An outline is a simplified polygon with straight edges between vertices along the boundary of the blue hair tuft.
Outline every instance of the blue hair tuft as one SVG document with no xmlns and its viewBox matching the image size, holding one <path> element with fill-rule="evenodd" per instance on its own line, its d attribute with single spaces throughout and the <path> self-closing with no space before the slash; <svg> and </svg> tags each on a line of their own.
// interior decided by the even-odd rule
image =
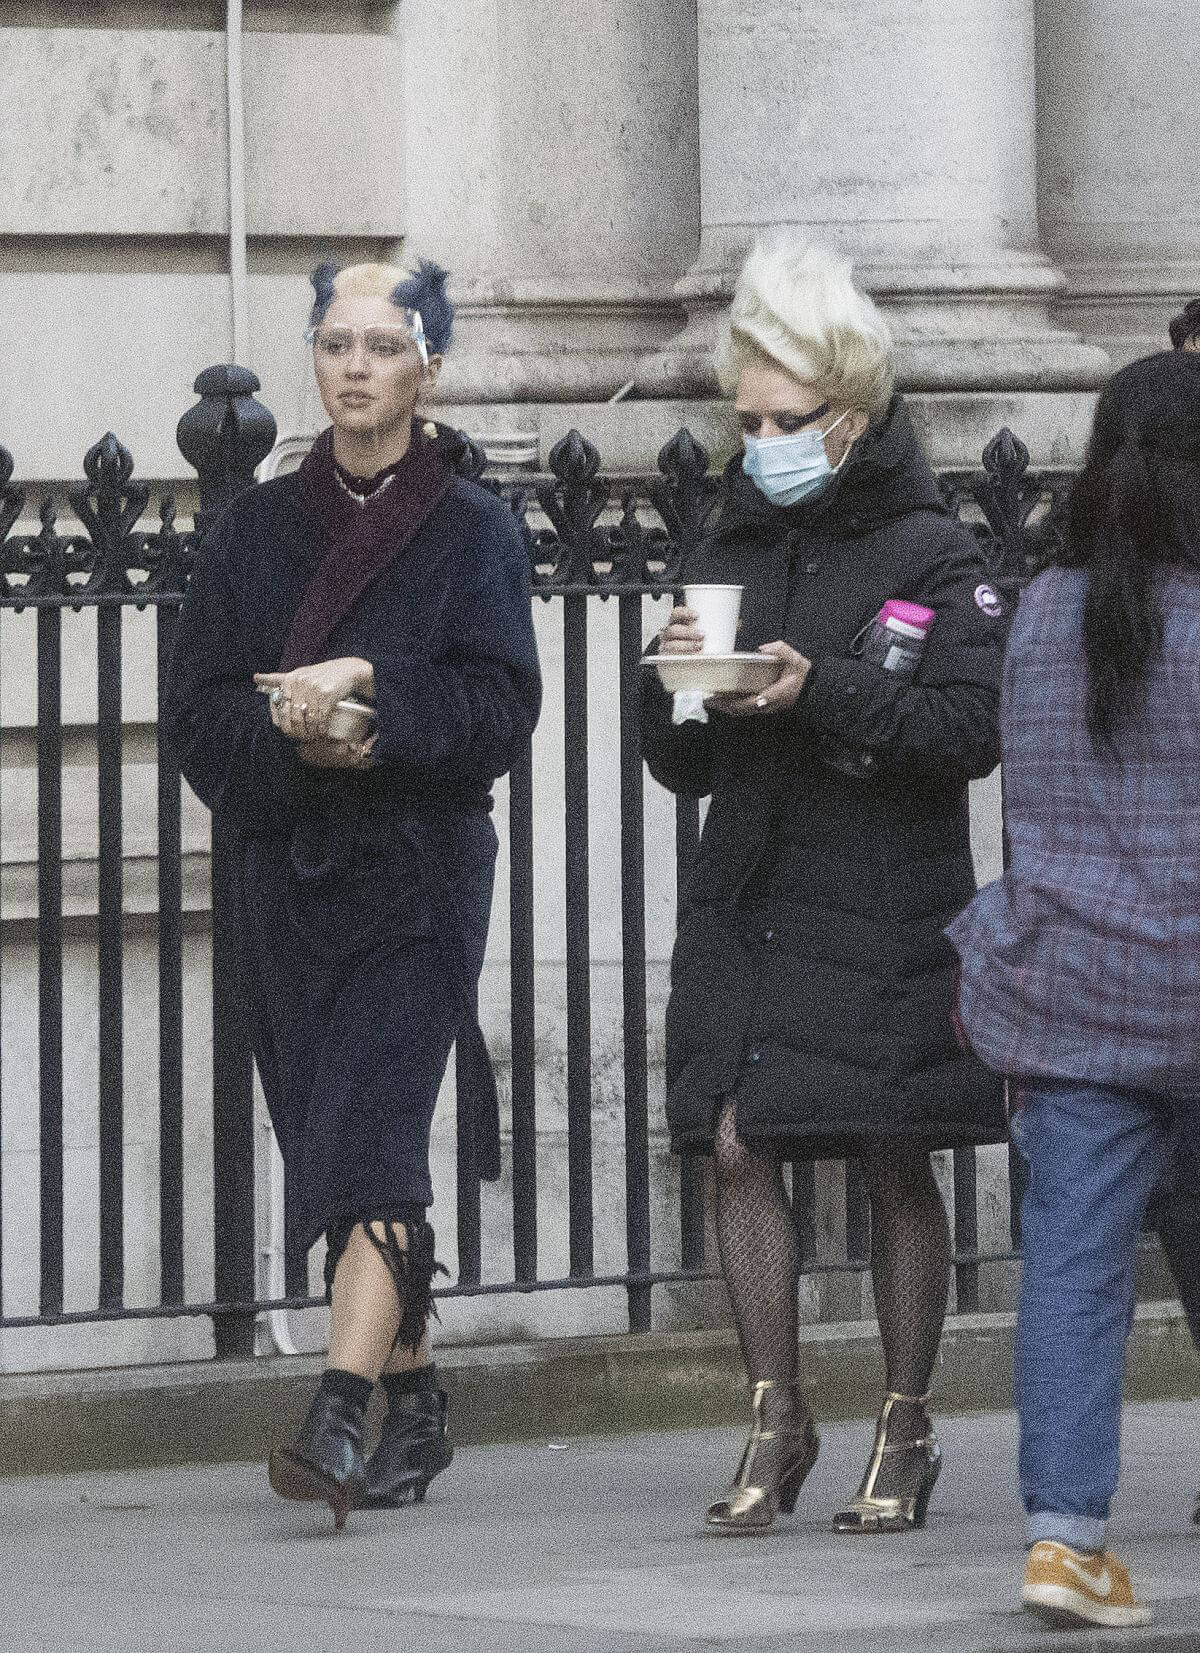
<svg viewBox="0 0 1200 1653">
<path fill-rule="evenodd" d="M 429 352 L 443 354 L 450 343 L 454 317 L 454 308 L 446 293 L 448 274 L 442 267 L 430 260 L 421 259 L 413 272 L 394 286 L 388 295 L 390 302 L 398 307 L 419 311 Z M 344 268 L 332 259 L 326 259 L 315 267 L 310 278 L 314 293 L 310 324 L 315 326 L 323 320 L 336 294 L 336 283 Z M 372 276 L 385 274 L 381 266 L 367 268 Z"/>
<path fill-rule="evenodd" d="M 451 340 L 455 310 L 446 293 L 448 272 L 432 260 L 420 259 L 413 275 L 397 285 L 391 295 L 391 301 L 399 306 L 419 311 L 428 347 L 432 354 L 445 354 Z"/>
<path fill-rule="evenodd" d="M 336 279 L 341 268 L 337 262 L 331 259 L 326 259 L 316 266 L 311 273 L 310 279 L 315 295 L 310 320 L 311 325 L 316 325 L 322 321 L 334 297 Z"/>
</svg>

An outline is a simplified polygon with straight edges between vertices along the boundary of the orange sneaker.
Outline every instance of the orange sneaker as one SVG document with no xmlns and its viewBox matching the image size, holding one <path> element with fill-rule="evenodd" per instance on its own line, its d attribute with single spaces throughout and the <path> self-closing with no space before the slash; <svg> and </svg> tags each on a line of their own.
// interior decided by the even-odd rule
<svg viewBox="0 0 1200 1653">
<path fill-rule="evenodd" d="M 1115 1628 L 1131 1628 L 1151 1623 L 1151 1609 L 1134 1595 L 1126 1567 L 1110 1552 L 1081 1553 L 1058 1541 L 1042 1540 L 1033 1545 L 1027 1556 L 1022 1595 L 1024 1605 L 1044 1620 L 1058 1627 L 1099 1626 Z"/>
</svg>

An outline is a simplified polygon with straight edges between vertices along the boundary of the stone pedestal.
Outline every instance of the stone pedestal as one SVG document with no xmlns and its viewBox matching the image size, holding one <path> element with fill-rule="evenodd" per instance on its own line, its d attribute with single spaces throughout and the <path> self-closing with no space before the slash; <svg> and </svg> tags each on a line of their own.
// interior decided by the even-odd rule
<svg viewBox="0 0 1200 1653">
<path fill-rule="evenodd" d="M 887 0 L 798 9 L 792 0 L 699 0 L 700 121 L 702 224 L 701 255 L 678 291 L 689 310 L 689 326 L 668 350 L 644 362 L 638 384 L 651 394 L 702 394 L 713 385 L 711 357 L 720 312 L 728 302 L 739 263 L 756 235 L 776 225 L 831 243 L 854 259 L 858 277 L 881 303 L 896 332 L 902 388 L 926 392 L 1088 390 L 1108 369 L 1104 355 L 1053 324 L 1048 309 L 1063 279 L 1041 250 L 1038 237 L 1035 150 L 1034 0 L 923 0 L 902 8 Z"/>
<path fill-rule="evenodd" d="M 443 376 L 442 395 L 449 404 L 606 400 L 635 377 L 638 361 L 677 332 L 683 318 L 673 285 L 694 260 L 699 228 L 694 0 L 660 0 L 652 7 L 621 0 L 598 6 L 574 0 L 549 8 L 535 0 L 481 0 L 467 8 L 435 0 L 412 0 L 401 9 L 408 130 L 408 244 L 451 268 L 459 314 L 457 342 Z"/>
<path fill-rule="evenodd" d="M 1167 325 L 1186 300 L 1200 293 L 1200 207 L 1197 203 L 1195 166 L 1200 147 L 1200 103 L 1196 96 L 1196 11 L 1192 0 L 1159 0 L 1154 6 L 1132 7 L 1120 0 L 1092 0 L 1084 6 L 1038 0 L 1038 125 L 1041 223 L 1045 244 L 1067 276 L 1069 285 L 1060 313 L 1064 322 L 1107 350 L 1118 365 L 1168 345 Z"/>
</svg>

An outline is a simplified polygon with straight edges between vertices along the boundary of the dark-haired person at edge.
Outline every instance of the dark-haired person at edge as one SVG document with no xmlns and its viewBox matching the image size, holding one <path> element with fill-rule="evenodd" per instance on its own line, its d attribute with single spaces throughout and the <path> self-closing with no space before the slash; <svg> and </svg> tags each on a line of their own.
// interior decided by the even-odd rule
<svg viewBox="0 0 1200 1653">
<path fill-rule="evenodd" d="M 1099 400 L 1085 466 L 1071 495 L 1065 549 L 1021 598 L 1009 641 L 1002 696 L 1002 740 L 1010 866 L 948 929 L 962 962 L 960 1013 L 967 1037 L 993 1070 L 1012 1075 L 1019 1102 L 1012 1128 L 1031 1170 L 1022 1212 L 1024 1258 L 1017 1345 L 1020 1480 L 1029 1522 L 1024 1603 L 1056 1624 L 1128 1627 L 1150 1620 L 1122 1565 L 1105 1547 L 1107 1517 L 1117 1485 L 1124 1349 L 1135 1306 L 1135 1248 L 1150 1198 L 1178 1148 L 1194 1166 L 1200 1153 L 1200 414 L 1200 354 L 1178 351 L 1137 361 L 1112 377 Z"/>
<path fill-rule="evenodd" d="M 739 650 L 763 649 L 782 663 L 777 682 L 761 694 L 690 705 L 645 671 L 644 748 L 651 774 L 674 793 L 711 798 L 696 864 L 682 895 L 666 1022 L 667 1114 L 675 1148 L 714 1155 L 719 1249 L 753 1395 L 753 1430 L 733 1483 L 705 1517 L 711 1533 L 764 1533 L 793 1506 L 819 1448 L 798 1365 L 799 1236 L 782 1174 L 786 1160 L 860 1158 L 871 1204 L 871 1267 L 887 1387 L 863 1482 L 833 1518 L 839 1533 L 890 1534 L 922 1525 L 941 1462 L 928 1405 L 951 1279 L 951 1240 L 930 1151 L 1004 1140 L 1003 1086 L 958 1043 L 954 1029 L 955 958 L 941 931 L 974 893 L 967 784 L 998 762 L 998 694 L 1007 622 L 972 535 L 949 516 L 894 381 L 893 342 L 879 313 L 834 254 L 782 240 L 755 248 L 738 279 L 720 377 L 735 397 L 746 448 L 729 463 L 718 522 L 686 573 L 689 580 L 743 586 Z M 890 599 L 924 605 L 936 614 L 916 677 L 903 677 L 858 656 L 857 641 Z M 694 654 L 703 642 L 695 611 L 678 607 L 656 643 L 662 654 Z"/>
<path fill-rule="evenodd" d="M 1181 1141 L 1169 1167 L 1165 1183 L 1152 1202 L 1152 1218 L 1176 1284 L 1195 1344 L 1200 1351 L 1200 1159 L 1190 1154 Z M 1169 331 L 1172 349 L 1188 354 L 1200 352 L 1200 298 L 1195 298 L 1171 321 Z M 1200 1526 L 1200 1492 L 1193 1508 L 1193 1521 Z"/>
<path fill-rule="evenodd" d="M 329 1502 L 339 1528 L 353 1505 L 388 1506 L 422 1498 L 430 1480 L 451 1461 L 446 1400 L 431 1362 L 428 1329 L 435 1262 L 429 1146 L 434 1106 L 454 1040 L 464 1044 L 471 1104 L 478 1110 L 485 1174 L 499 1174 L 495 1091 L 474 1008 L 489 919 L 496 844 L 490 790 L 530 735 L 541 707 L 527 548 L 507 506 L 452 470 L 456 434 L 414 415 L 448 345 L 452 318 L 443 271 L 424 261 L 413 270 L 373 264 L 317 270 L 310 336 L 321 399 L 332 422 L 296 472 L 243 493 L 205 536 L 183 608 L 164 701 L 167 732 L 187 780 L 238 839 L 245 976 L 257 1062 L 288 1174 L 291 1237 L 305 1251 L 324 1233 L 331 1326 L 327 1368 L 295 1442 L 271 1453 L 270 1484 L 285 1498 Z M 375 731 L 347 741 L 326 734 L 336 705 L 347 698 L 374 705 Z M 364 1464 L 363 1418 L 376 1379 L 389 1400 L 381 1441 Z"/>
<path fill-rule="evenodd" d="M 1186 353 L 1200 353 L 1200 298 L 1195 298 L 1187 302 L 1184 308 L 1169 324 L 1169 334 L 1172 348 Z"/>
</svg>

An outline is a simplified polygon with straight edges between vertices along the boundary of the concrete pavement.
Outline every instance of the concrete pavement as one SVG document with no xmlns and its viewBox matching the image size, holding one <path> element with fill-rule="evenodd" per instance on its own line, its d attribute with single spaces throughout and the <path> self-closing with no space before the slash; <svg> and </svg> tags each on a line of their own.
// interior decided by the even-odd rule
<svg viewBox="0 0 1200 1653">
<path fill-rule="evenodd" d="M 0 1475 L 61 1473 L 263 1458 L 274 1441 L 298 1429 L 323 1365 L 320 1355 L 183 1362 L 168 1366 L 44 1372 L 0 1377 Z M 746 1402 L 745 1375 L 735 1333 L 729 1329 L 555 1339 L 523 1344 L 451 1345 L 439 1342 L 436 1359 L 455 1411 L 457 1439 L 471 1445 L 546 1438 L 719 1427 L 743 1421 Z M 948 1317 L 932 1385 L 940 1413 L 1005 1408 L 1011 1397 L 1016 1315 L 991 1313 Z M 805 1325 L 800 1331 L 801 1369 L 819 1415 L 827 1419 L 859 1418 L 877 1405 L 884 1374 L 877 1328 L 872 1320 Z M 1200 1361 L 1178 1302 L 1153 1302 L 1139 1306 L 1126 1352 L 1125 1396 L 1142 1402 L 1200 1398 Z"/>
<path fill-rule="evenodd" d="M 702 1537 L 698 1516 L 735 1466 L 742 1437 L 731 1431 L 698 1431 L 463 1448 L 422 1509 L 390 1513 L 355 1512 L 339 1536 L 325 1507 L 287 1506 L 272 1498 L 260 1463 L 109 1472 L 0 1482 L 0 1648 L 33 1653 L 292 1653 L 382 1653 L 410 1647 L 436 1653 L 681 1653 L 687 1649 L 853 1653 L 992 1653 L 1138 1648 L 1200 1651 L 1200 1533 L 1187 1519 L 1200 1477 L 1200 1403 L 1133 1404 L 1126 1414 L 1125 1470 L 1111 1537 L 1157 1608 L 1157 1626 L 1139 1635 L 1051 1635 L 1016 1606 L 1022 1554 L 1014 1477 L 1015 1421 L 1009 1412 L 947 1417 L 938 1425 L 947 1460 L 925 1533 L 871 1539 L 836 1538 L 827 1516 L 858 1479 L 869 1443 L 868 1421 L 825 1426 L 822 1454 L 795 1516 L 764 1541 Z"/>
</svg>

